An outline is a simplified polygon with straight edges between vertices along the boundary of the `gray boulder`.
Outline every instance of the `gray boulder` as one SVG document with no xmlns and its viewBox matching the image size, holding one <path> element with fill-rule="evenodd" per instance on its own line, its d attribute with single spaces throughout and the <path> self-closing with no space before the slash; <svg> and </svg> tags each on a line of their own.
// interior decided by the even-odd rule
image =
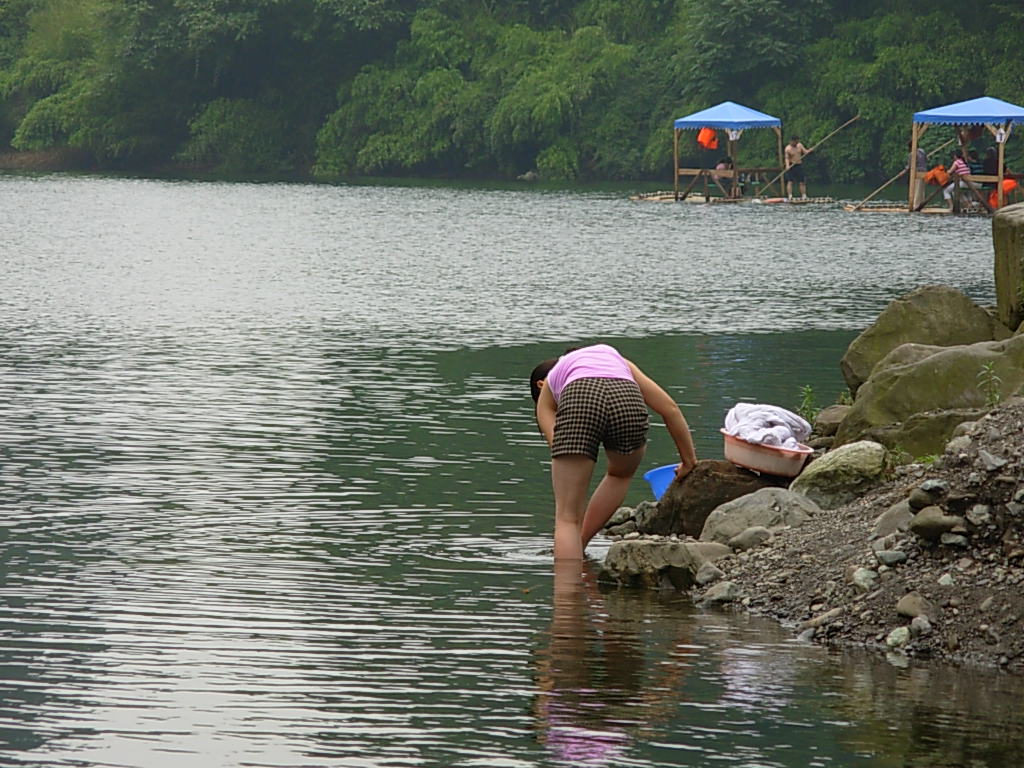
<svg viewBox="0 0 1024 768">
<path fill-rule="evenodd" d="M 833 436 L 837 432 L 839 425 L 845 417 L 851 406 L 835 404 L 822 409 L 815 417 L 813 425 L 813 433 L 824 437 Z"/>
<path fill-rule="evenodd" d="M 861 385 L 868 379 L 876 365 L 891 351 L 906 343 L 914 343 L 944 346 L 961 345 L 1007 338 L 1011 333 L 1008 327 L 993 320 L 990 315 L 961 292 L 947 286 L 925 286 L 891 302 L 874 323 L 852 342 L 840 363 L 842 373 L 852 393 L 856 394 Z"/>
<path fill-rule="evenodd" d="M 727 546 L 715 543 L 642 538 L 615 542 L 610 548 L 603 563 L 602 575 L 621 584 L 632 586 L 662 588 L 668 586 L 680 590 L 688 589 L 696 583 L 696 576 L 702 565 L 732 553 Z"/>
<path fill-rule="evenodd" d="M 995 255 L 994 271 L 998 318 L 1005 327 L 1020 330 L 1024 321 L 1024 296 L 1021 291 L 1021 287 L 1024 283 L 1024 203 L 1004 207 L 995 214 L 992 221 L 992 232 Z"/>
<path fill-rule="evenodd" d="M 818 505 L 805 496 L 783 488 L 763 488 L 754 492 L 725 503 L 716 508 L 707 518 L 700 536 L 701 541 L 715 541 L 725 543 L 752 526 L 759 526 L 769 529 L 785 526 L 798 527 L 804 523 L 813 515 L 821 511 Z"/>
<path fill-rule="evenodd" d="M 980 342 L 968 345 L 929 349 L 923 357 L 896 364 L 881 364 L 860 388 L 857 399 L 836 433 L 836 443 L 840 445 L 862 439 L 871 439 L 892 447 L 897 445 L 915 456 L 942 453 L 955 427 L 965 421 L 976 419 L 987 409 L 988 392 L 980 377 L 989 367 L 996 378 L 990 379 L 998 388 L 998 396 L 1004 399 L 1024 387 L 1024 334 L 1001 341 Z"/>
<path fill-rule="evenodd" d="M 931 455 L 938 455 L 944 452 L 949 437 L 959 424 L 977 418 L 985 413 L 987 409 L 963 409 L 955 408 L 914 414 L 905 419 L 903 423 L 888 433 L 883 430 L 879 431 L 879 435 L 889 434 L 891 441 L 884 444 L 898 447 L 915 458 Z"/>
<path fill-rule="evenodd" d="M 860 441 L 837 448 L 810 464 L 792 484 L 789 490 L 804 495 L 825 510 L 834 509 L 853 500 L 883 481 L 886 467 L 886 448 L 872 441 Z"/>
<path fill-rule="evenodd" d="M 655 509 L 637 517 L 638 528 L 641 533 L 667 535 L 674 533 L 696 537 L 700 536 L 707 518 L 715 508 L 729 501 L 766 487 L 786 487 L 789 479 L 766 475 L 759 475 L 723 460 L 700 460 L 697 465 L 681 482 L 675 481 L 671 483 Z"/>
</svg>

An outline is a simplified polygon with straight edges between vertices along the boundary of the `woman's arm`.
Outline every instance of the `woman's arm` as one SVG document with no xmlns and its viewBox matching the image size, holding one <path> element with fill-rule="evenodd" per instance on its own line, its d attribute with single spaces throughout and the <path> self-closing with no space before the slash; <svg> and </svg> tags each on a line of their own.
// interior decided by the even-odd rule
<svg viewBox="0 0 1024 768">
<path fill-rule="evenodd" d="M 691 433 L 687 423 L 679 407 L 667 392 L 631 362 L 627 362 L 647 405 L 661 416 L 678 450 L 681 462 L 676 472 L 678 478 L 685 476 L 696 466 L 697 459 Z"/>
<path fill-rule="evenodd" d="M 538 426 L 542 434 L 550 447 L 553 442 L 553 431 L 555 423 L 556 411 L 557 407 L 553 396 L 548 386 L 544 383 L 541 388 L 540 394 L 536 406 L 536 417 Z"/>
</svg>

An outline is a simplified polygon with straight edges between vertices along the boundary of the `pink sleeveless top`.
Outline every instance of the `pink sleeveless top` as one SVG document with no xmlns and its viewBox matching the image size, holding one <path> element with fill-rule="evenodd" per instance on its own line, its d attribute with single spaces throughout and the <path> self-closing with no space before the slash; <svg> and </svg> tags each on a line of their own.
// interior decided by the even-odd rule
<svg viewBox="0 0 1024 768">
<path fill-rule="evenodd" d="M 557 403 L 563 388 L 573 381 L 580 378 L 614 378 L 635 381 L 627 362 L 616 349 L 606 344 L 597 344 L 572 351 L 562 356 L 546 376 L 546 383 Z"/>
</svg>

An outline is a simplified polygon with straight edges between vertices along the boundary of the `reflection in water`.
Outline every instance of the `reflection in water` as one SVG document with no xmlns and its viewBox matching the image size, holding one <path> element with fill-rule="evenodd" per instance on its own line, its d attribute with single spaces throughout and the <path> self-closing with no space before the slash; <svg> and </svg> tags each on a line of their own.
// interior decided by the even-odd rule
<svg viewBox="0 0 1024 768">
<path fill-rule="evenodd" d="M 895 667 L 874 655 L 813 648 L 792 640 L 785 631 L 753 617 L 701 612 L 676 596 L 626 590 L 600 591 L 590 562 L 581 575 L 575 566 L 557 563 L 554 571 L 551 620 L 535 654 L 537 689 L 532 707 L 537 738 L 554 764 L 588 766 L 705 766 L 711 764 L 749 768 L 792 766 L 888 768 L 997 768 L 1017 765 L 1024 750 L 1024 711 L 1020 706 L 1021 680 L 994 672 L 931 666 Z"/>
<path fill-rule="evenodd" d="M 943 768 L 1016 766 L 1024 763 L 1024 709 L 1021 705 L 1020 679 L 990 670 L 923 665 L 906 667 L 886 664 L 858 653 L 836 654 L 833 665 L 804 668 L 799 683 L 820 690 L 826 717 L 849 723 L 843 742 L 854 752 L 871 755 L 879 768 Z"/>
<path fill-rule="evenodd" d="M 652 647 L 643 634 L 643 618 L 635 613 L 642 601 L 622 600 L 623 593 L 612 593 L 610 599 L 599 591 L 593 562 L 586 561 L 582 573 L 578 562 L 554 561 L 553 608 L 548 647 L 538 653 L 538 692 L 535 708 L 540 738 L 554 759 L 572 765 L 600 766 L 613 765 L 622 758 L 634 734 L 640 731 L 648 738 L 673 715 L 682 700 L 681 682 L 689 668 L 694 649 L 688 644 L 693 625 L 685 621 L 678 623 L 678 634 Z M 651 670 L 648 654 L 660 657 Z"/>
</svg>

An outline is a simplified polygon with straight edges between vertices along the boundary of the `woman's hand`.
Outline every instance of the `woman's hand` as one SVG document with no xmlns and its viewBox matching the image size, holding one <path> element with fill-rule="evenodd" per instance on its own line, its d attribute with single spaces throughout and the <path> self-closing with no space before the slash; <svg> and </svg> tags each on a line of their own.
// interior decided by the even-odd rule
<svg viewBox="0 0 1024 768">
<path fill-rule="evenodd" d="M 675 480 L 680 481 L 690 473 L 695 468 L 695 464 L 686 464 L 685 462 L 681 462 L 676 468 L 675 473 Z"/>
</svg>

